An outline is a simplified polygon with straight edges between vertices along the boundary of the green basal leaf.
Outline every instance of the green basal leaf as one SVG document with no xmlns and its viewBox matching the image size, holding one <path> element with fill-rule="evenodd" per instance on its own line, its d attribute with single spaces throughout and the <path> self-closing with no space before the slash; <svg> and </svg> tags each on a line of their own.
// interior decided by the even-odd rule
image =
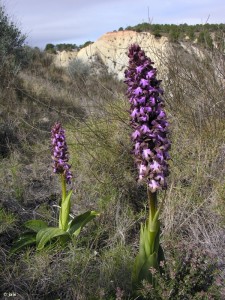
<svg viewBox="0 0 225 300">
<path fill-rule="evenodd" d="M 83 227 L 94 218 L 97 216 L 101 215 L 95 211 L 88 211 L 74 218 L 69 225 L 69 229 L 68 231 L 71 235 L 78 236 Z"/>
<path fill-rule="evenodd" d="M 152 226 L 148 226 L 148 222 L 141 226 L 140 237 L 140 241 L 139 252 L 135 260 L 133 268 L 132 279 L 132 284 L 136 289 L 143 279 L 153 283 L 153 278 L 151 272 L 148 270 L 152 267 L 158 270 L 159 266 L 159 261 L 158 257 L 159 247 L 159 222 L 157 219 L 150 222 L 153 222 L 157 223 Z M 155 231 L 150 231 L 149 228 L 157 230 Z"/>
<path fill-rule="evenodd" d="M 149 255 L 141 271 L 141 272 L 145 272 L 149 273 L 149 269 L 152 267 L 156 269 L 158 269 L 158 256 L 156 252 L 152 253 L 154 254 Z"/>
<path fill-rule="evenodd" d="M 36 239 L 37 246 L 37 250 L 40 250 L 44 248 L 46 244 L 54 238 L 62 236 L 68 236 L 69 239 L 69 234 L 63 230 L 59 228 L 51 227 L 47 227 L 49 228 L 44 228 L 40 230 L 37 234 Z"/>
<path fill-rule="evenodd" d="M 145 233 L 146 225 L 141 224 L 140 237 L 139 252 L 139 256 L 143 258 L 143 262 L 144 261 L 146 256 L 145 247 Z"/>
<path fill-rule="evenodd" d="M 10 251 L 11 255 L 12 254 L 25 247 L 29 245 L 32 245 L 36 243 L 36 233 L 34 232 L 30 233 L 25 233 L 21 235 L 18 239 L 13 245 Z"/>
<path fill-rule="evenodd" d="M 132 274 L 132 283 L 135 287 L 139 282 L 139 278 L 138 280 L 139 277 L 140 271 L 141 270 L 143 265 L 144 265 L 145 260 L 143 256 L 139 253 L 136 257 L 134 262 Z"/>
<path fill-rule="evenodd" d="M 41 229 L 48 227 L 48 224 L 45 222 L 41 220 L 30 220 L 26 222 L 25 221 L 24 226 L 29 229 L 30 229 L 35 232 L 37 232 Z"/>
<path fill-rule="evenodd" d="M 158 269 L 158 264 L 157 255 L 154 251 L 154 253 L 145 258 L 140 255 L 140 252 L 136 257 L 133 269 L 132 278 L 132 284 L 136 289 L 142 280 L 147 280 L 147 281 L 152 283 L 152 275 L 149 269 L 153 267 L 153 268 Z"/>
<path fill-rule="evenodd" d="M 153 219 L 149 224 L 149 230 L 153 232 L 157 232 L 159 230 L 160 224 L 159 220 L 155 219 Z"/>
<path fill-rule="evenodd" d="M 144 242 L 145 255 L 146 257 L 150 255 L 151 251 L 151 234 L 149 230 L 148 231 L 148 227 L 149 226 L 145 225 L 144 229 L 143 240 L 144 238 L 143 244 Z"/>
<path fill-rule="evenodd" d="M 60 212 L 60 222 L 59 227 L 64 230 L 66 231 L 68 228 L 69 219 L 70 207 L 70 199 L 73 191 L 71 190 L 68 194 L 64 200 L 62 200 Z"/>
</svg>

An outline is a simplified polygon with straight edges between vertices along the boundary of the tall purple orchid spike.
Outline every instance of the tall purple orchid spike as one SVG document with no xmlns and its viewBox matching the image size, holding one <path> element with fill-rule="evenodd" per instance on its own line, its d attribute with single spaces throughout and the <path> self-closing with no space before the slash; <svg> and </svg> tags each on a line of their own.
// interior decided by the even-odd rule
<svg viewBox="0 0 225 300">
<path fill-rule="evenodd" d="M 127 94 L 131 105 L 130 110 L 131 125 L 134 130 L 131 137 L 134 144 L 133 152 L 139 173 L 139 182 L 144 180 L 148 183 L 149 190 L 153 193 L 158 190 L 167 188 L 166 178 L 169 174 L 168 167 L 168 162 L 169 156 L 168 151 L 170 148 L 171 144 L 168 138 L 168 124 L 166 114 L 164 110 L 164 103 L 161 97 L 163 91 L 159 86 L 161 81 L 157 80 L 156 77 L 157 69 L 152 67 L 153 63 L 145 54 L 145 52 L 139 46 L 135 44 L 130 46 L 128 55 L 129 59 L 129 64 L 128 68 L 125 72 L 125 82 L 128 86 Z"/>
<path fill-rule="evenodd" d="M 54 163 L 53 168 L 53 172 L 57 174 L 63 174 L 65 177 L 66 183 L 71 184 L 72 174 L 69 167 L 72 167 L 68 164 L 69 158 L 67 145 L 65 137 L 65 131 L 62 127 L 60 123 L 54 123 L 56 124 L 52 127 L 51 134 L 52 154 L 52 158 Z"/>
</svg>

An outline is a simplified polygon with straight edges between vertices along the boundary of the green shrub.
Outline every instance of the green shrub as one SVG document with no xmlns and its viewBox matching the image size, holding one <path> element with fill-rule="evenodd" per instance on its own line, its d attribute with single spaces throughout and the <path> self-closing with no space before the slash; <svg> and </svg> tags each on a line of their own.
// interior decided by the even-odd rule
<svg viewBox="0 0 225 300">
<path fill-rule="evenodd" d="M 18 72 L 19 64 L 21 60 L 24 55 L 24 51 L 23 46 L 25 39 L 25 35 L 23 35 L 18 27 L 12 22 L 7 14 L 4 6 L 0 5 L 0 78 L 3 84 L 9 82 L 14 74 Z"/>
<path fill-rule="evenodd" d="M 46 44 L 44 51 L 49 52 L 47 53 L 55 54 L 56 52 L 55 45 L 54 45 L 50 43 L 48 44 Z"/>
<path fill-rule="evenodd" d="M 70 62 L 70 63 L 68 67 L 68 71 L 71 77 L 75 79 L 83 79 L 87 77 L 90 73 L 90 67 L 80 59 L 77 58 Z"/>
<path fill-rule="evenodd" d="M 213 262 L 212 258 L 207 255 L 207 253 L 193 245 L 183 245 L 178 243 L 176 247 L 172 246 L 173 248 L 171 257 L 168 258 L 167 262 L 161 265 L 162 271 L 162 276 L 154 269 L 150 270 L 157 280 L 157 284 L 154 289 L 149 283 L 145 282 L 144 287 L 140 292 L 143 298 L 141 299 L 156 300 L 210 300 L 221 300 L 218 287 L 215 283 L 216 262 Z"/>
<path fill-rule="evenodd" d="M 197 42 L 202 45 L 206 48 L 208 48 L 212 49 L 213 47 L 213 42 L 212 38 L 210 34 L 207 30 L 203 31 L 200 32 L 198 37 Z"/>
<path fill-rule="evenodd" d="M 154 32 L 153 30 L 153 36 L 154 34 L 155 38 L 161 38 L 162 36 L 162 35 L 159 30 L 155 30 Z"/>
</svg>

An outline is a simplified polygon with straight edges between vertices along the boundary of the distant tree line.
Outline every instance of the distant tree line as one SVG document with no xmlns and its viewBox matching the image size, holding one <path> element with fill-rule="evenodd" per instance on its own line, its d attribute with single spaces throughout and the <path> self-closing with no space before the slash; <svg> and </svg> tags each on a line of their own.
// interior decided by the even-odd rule
<svg viewBox="0 0 225 300">
<path fill-rule="evenodd" d="M 78 46 L 79 45 L 74 44 L 64 43 L 53 45 L 55 44 L 50 43 L 46 44 L 45 48 L 44 50 L 50 53 L 56 53 L 58 51 L 74 51 L 78 50 L 77 51 L 93 43 L 94 42 L 88 41 L 83 44 Z"/>
<path fill-rule="evenodd" d="M 163 36 L 167 36 L 170 42 L 178 42 L 187 39 L 187 38 L 191 41 L 195 41 L 199 44 L 211 48 L 213 48 L 215 42 L 220 48 L 225 49 L 225 24 L 221 23 L 222 24 L 201 24 L 189 25 L 186 23 L 177 25 L 175 24 L 152 24 L 145 22 L 133 26 L 129 26 L 125 28 L 121 27 L 117 31 L 132 30 L 138 32 L 149 32 L 153 34 L 156 38 L 160 38 Z M 50 43 L 45 46 L 45 51 L 51 53 L 55 53 L 58 51 L 78 51 L 94 42 L 88 41 L 81 45 L 63 43 L 54 45 Z"/>
<path fill-rule="evenodd" d="M 151 24 L 144 22 L 146 23 L 141 23 L 134 26 L 129 26 L 124 29 L 121 26 L 117 31 L 128 30 L 132 30 L 138 32 L 149 32 L 153 34 L 156 38 L 160 38 L 162 36 L 167 36 L 171 42 L 177 42 L 186 38 L 188 38 L 192 41 L 196 40 L 200 44 L 204 44 L 209 47 L 213 47 L 213 43 L 212 34 L 214 35 L 214 41 L 224 46 L 225 28 L 225 24 L 203 24 L 189 25 L 185 23 L 177 25 L 173 24 Z"/>
</svg>

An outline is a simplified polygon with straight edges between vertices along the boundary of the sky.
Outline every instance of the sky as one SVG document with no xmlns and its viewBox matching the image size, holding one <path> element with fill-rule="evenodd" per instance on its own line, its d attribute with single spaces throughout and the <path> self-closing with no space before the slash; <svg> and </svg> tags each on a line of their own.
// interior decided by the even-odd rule
<svg viewBox="0 0 225 300">
<path fill-rule="evenodd" d="M 180 24 L 184 23 L 191 24 L 218 23 L 225 23 L 225 0 L 0 0 L 1 5 L 5 5 L 5 10 L 15 23 L 27 37 L 26 43 L 33 47 L 44 48 L 47 43 L 59 44 L 60 43 L 70 43 L 80 45 L 88 41 L 95 41 L 105 33 L 112 31 L 117 30 L 121 27 L 133 26 L 143 22 L 150 22 L 154 24 Z"/>
</svg>

